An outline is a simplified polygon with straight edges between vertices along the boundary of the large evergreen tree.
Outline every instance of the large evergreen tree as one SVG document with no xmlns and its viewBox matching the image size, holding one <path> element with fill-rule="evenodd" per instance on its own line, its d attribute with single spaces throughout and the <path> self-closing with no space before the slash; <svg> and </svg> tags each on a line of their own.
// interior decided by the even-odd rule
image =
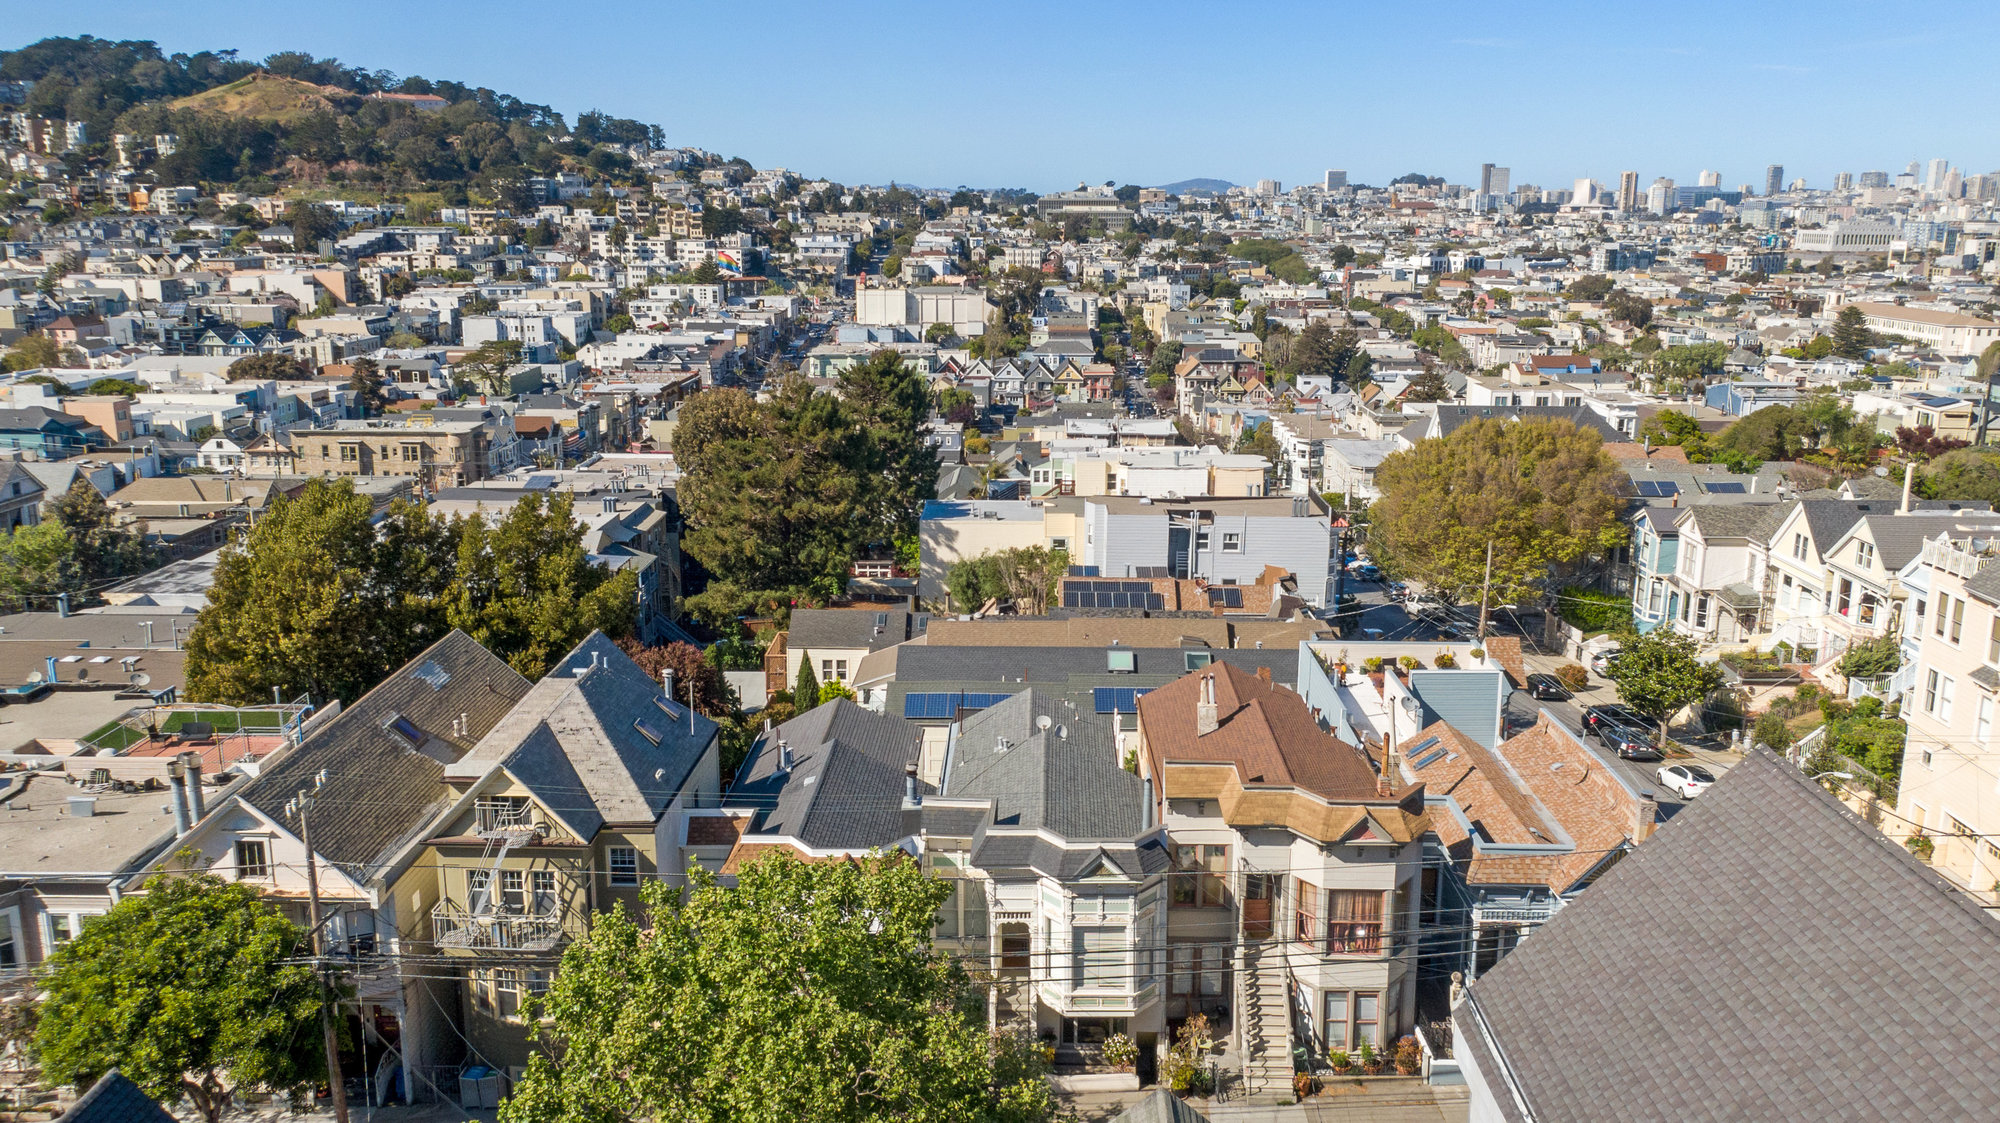
<svg viewBox="0 0 2000 1123">
<path fill-rule="evenodd" d="M 612 572 L 591 561 L 583 548 L 570 494 L 558 491 L 547 496 L 537 492 L 524 497 L 495 525 L 475 516 L 457 527 L 457 566 L 446 620 L 503 658 L 525 678 L 536 679 L 594 629 L 619 637 L 631 631 L 636 615 L 636 578 L 629 569 Z"/>
<path fill-rule="evenodd" d="M 1873 342 L 1873 335 L 1866 323 L 1865 314 L 1858 306 L 1850 304 L 1843 307 L 1836 315 L 1832 333 L 1833 353 L 1839 357 L 1858 360 L 1865 359 Z"/>
</svg>

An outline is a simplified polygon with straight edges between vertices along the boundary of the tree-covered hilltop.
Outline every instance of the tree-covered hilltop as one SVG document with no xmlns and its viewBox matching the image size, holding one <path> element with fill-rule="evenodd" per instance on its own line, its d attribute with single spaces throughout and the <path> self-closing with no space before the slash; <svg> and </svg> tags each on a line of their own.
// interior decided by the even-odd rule
<svg viewBox="0 0 2000 1123">
<path fill-rule="evenodd" d="M 0 52 L 0 79 L 33 82 L 23 109 L 31 115 L 87 122 L 90 142 L 80 151 L 85 160 L 109 159 L 111 138 L 120 132 L 146 138 L 172 133 L 177 139 L 173 152 L 152 157 L 148 169 L 162 182 L 215 184 L 251 181 L 329 181 L 371 188 L 466 187 L 485 197 L 524 204 L 523 177 L 569 171 L 637 182 L 624 144 L 666 145 L 659 126 L 587 111 L 572 129 L 557 111 L 482 87 L 360 68 L 301 52 L 280 52 L 258 63 L 238 58 L 234 50 L 165 54 L 151 41 L 116 42 L 85 36 L 45 39 L 19 50 Z M 369 96 L 382 93 L 441 96 L 448 106 L 435 111 Z"/>
</svg>

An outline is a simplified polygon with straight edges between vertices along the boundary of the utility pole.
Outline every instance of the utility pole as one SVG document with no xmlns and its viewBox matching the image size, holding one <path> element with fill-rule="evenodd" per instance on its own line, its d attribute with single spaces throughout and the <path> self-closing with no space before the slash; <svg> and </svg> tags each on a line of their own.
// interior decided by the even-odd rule
<svg viewBox="0 0 2000 1123">
<path fill-rule="evenodd" d="M 1985 446 L 1993 394 L 1993 374 L 1983 374 L 1984 391 L 1974 447 Z"/>
<path fill-rule="evenodd" d="M 336 1123 L 348 1123 L 348 1110 L 338 1054 L 332 1010 L 333 993 L 324 968 L 324 940 L 316 868 L 316 854 L 310 841 L 309 810 L 312 800 L 308 791 L 301 788 L 296 798 L 300 821 L 301 842 L 305 849 L 310 919 L 314 954 L 319 967 L 324 990 L 320 1010 L 329 1082 Z"/>
<path fill-rule="evenodd" d="M 1485 570 L 1482 590 L 1480 616 L 1475 640 L 1482 640 L 1486 637 L 1489 620 L 1489 605 L 1493 548 L 1493 542 L 1489 539 L 1486 553 Z"/>
</svg>

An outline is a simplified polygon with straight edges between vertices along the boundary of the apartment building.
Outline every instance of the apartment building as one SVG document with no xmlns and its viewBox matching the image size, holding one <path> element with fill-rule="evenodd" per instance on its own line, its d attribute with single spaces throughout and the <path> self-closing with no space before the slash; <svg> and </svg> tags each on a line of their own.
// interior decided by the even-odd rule
<svg viewBox="0 0 2000 1123">
<path fill-rule="evenodd" d="M 345 421 L 333 427 L 294 429 L 290 435 L 296 472 L 308 476 L 413 476 L 428 488 L 462 486 L 487 478 L 493 471 L 492 454 L 487 426 L 479 421 L 416 420 Z"/>
</svg>

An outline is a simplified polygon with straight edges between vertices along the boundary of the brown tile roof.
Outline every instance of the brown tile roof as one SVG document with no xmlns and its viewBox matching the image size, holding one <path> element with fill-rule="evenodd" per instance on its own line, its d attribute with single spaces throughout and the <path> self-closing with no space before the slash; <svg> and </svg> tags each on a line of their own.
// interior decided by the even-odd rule
<svg viewBox="0 0 2000 1123">
<path fill-rule="evenodd" d="M 734 846 L 747 828 L 751 816 L 696 816 L 688 818 L 686 844 L 690 846 L 710 846 L 725 845 Z"/>
<path fill-rule="evenodd" d="M 1329 800 L 1377 800 L 1377 776 L 1361 751 L 1321 729 L 1302 697 L 1230 664 L 1216 663 L 1208 669 L 1191 673 L 1142 697 L 1138 705 L 1143 740 L 1157 776 L 1168 761 L 1233 764 L 1245 783 L 1298 786 Z M 1213 680 L 1219 726 L 1207 735 L 1197 733 L 1197 708 L 1204 682 Z"/>
<path fill-rule="evenodd" d="M 1684 465 L 1689 463 L 1685 450 L 1677 446 L 1661 446 L 1647 449 L 1642 442 L 1605 442 L 1603 449 L 1615 459 Z"/>
<path fill-rule="evenodd" d="M 1517 688 L 1524 685 L 1528 674 L 1523 655 L 1522 641 L 1519 637 L 1507 636 L 1488 636 L 1484 642 L 1484 646 L 1490 657 L 1499 663 Z"/>
</svg>

